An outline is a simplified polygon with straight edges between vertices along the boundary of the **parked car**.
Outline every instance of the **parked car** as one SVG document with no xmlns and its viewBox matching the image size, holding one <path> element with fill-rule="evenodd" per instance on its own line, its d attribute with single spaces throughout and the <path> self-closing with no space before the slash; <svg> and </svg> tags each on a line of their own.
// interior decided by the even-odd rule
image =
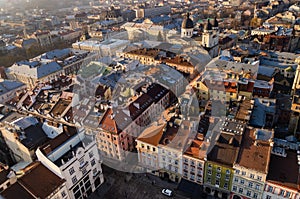
<svg viewBox="0 0 300 199">
<path fill-rule="evenodd" d="M 163 189 L 162 191 L 162 195 L 163 194 L 170 197 L 173 196 L 173 191 L 169 189 Z"/>
</svg>

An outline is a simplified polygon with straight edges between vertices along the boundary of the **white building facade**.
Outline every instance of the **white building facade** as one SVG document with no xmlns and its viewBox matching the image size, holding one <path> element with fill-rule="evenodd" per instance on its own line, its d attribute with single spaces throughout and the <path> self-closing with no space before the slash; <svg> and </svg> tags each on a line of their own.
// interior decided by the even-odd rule
<svg viewBox="0 0 300 199">
<path fill-rule="evenodd" d="M 57 146 L 56 141 L 50 143 L 45 145 L 37 150 L 36 153 L 37 159 L 43 163 L 47 168 L 60 177 L 66 180 L 66 185 L 68 189 L 70 197 L 73 199 L 83 198 L 87 197 L 99 187 L 104 181 L 101 166 L 101 161 L 98 152 L 97 148 L 96 143 L 92 137 L 85 135 L 83 129 L 80 129 L 78 133 L 67 133 L 70 135 L 60 135 L 56 137 L 64 137 L 68 136 L 66 141 Z M 55 146 L 57 148 L 51 148 Z"/>
</svg>

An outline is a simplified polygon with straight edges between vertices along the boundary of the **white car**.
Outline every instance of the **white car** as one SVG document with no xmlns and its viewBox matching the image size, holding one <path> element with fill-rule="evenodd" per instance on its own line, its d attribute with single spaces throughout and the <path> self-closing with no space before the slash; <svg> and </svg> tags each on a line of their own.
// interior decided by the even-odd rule
<svg viewBox="0 0 300 199">
<path fill-rule="evenodd" d="M 174 195 L 173 194 L 172 190 L 168 189 L 164 189 L 162 190 L 162 194 L 163 194 L 170 197 Z"/>
</svg>

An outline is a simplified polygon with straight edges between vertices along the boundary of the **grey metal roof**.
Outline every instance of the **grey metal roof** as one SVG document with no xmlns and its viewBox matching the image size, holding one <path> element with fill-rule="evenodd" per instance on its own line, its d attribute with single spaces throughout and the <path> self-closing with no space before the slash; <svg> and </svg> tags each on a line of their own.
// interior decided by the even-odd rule
<svg viewBox="0 0 300 199">
<path fill-rule="evenodd" d="M 62 68 L 58 63 L 54 61 L 50 62 L 30 61 L 20 61 L 22 62 L 18 62 L 9 68 L 8 67 L 8 72 L 11 74 L 15 74 L 28 77 L 39 79 L 46 76 L 56 72 L 62 70 Z"/>
<path fill-rule="evenodd" d="M 2 82 L 0 78 L 0 95 L 2 95 L 10 91 L 18 88 L 24 86 L 24 84 L 20 82 L 16 81 L 8 80 L 2 80 Z"/>
</svg>

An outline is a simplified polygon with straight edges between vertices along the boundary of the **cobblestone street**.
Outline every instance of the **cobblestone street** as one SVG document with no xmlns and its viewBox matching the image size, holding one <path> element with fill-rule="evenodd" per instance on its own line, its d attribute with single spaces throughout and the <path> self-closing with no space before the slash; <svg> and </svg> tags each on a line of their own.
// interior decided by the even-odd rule
<svg viewBox="0 0 300 199">
<path fill-rule="evenodd" d="M 105 182 L 99 187 L 97 191 L 92 194 L 91 199 L 127 199 L 125 198 L 132 199 L 165 199 L 169 197 L 163 195 L 161 192 L 163 188 L 167 188 L 173 190 L 174 194 L 172 198 L 177 199 L 188 199 L 189 197 L 183 195 L 185 194 L 176 190 L 177 184 L 161 180 L 160 178 L 149 174 L 133 174 L 116 171 L 104 166 L 104 170 Z"/>
</svg>

